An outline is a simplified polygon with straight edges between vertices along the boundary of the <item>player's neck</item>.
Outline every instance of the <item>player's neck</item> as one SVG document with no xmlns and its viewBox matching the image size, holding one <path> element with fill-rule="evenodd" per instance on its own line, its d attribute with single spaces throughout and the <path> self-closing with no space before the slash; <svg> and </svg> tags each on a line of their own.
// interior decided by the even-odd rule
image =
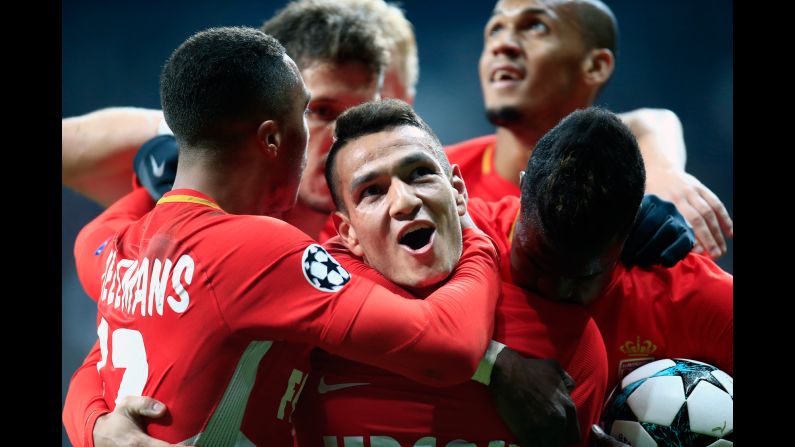
<svg viewBox="0 0 795 447">
<path fill-rule="evenodd" d="M 227 213 L 242 215 L 260 215 L 264 201 L 261 177 L 257 178 L 255 174 L 242 169 L 235 170 L 232 176 L 232 171 L 220 170 L 215 166 L 209 168 L 197 163 L 189 166 L 185 165 L 178 166 L 173 189 L 186 188 L 198 191 L 210 197 Z"/>
<path fill-rule="evenodd" d="M 519 187 L 519 173 L 525 168 L 530 157 L 533 149 L 543 133 L 530 128 L 525 129 L 521 132 L 504 127 L 497 127 L 494 157 L 494 168 L 499 176 Z"/>
<path fill-rule="evenodd" d="M 318 211 L 307 206 L 299 199 L 294 207 L 282 215 L 281 219 L 289 223 L 304 232 L 312 238 L 317 240 L 329 217 L 329 213 Z"/>
</svg>

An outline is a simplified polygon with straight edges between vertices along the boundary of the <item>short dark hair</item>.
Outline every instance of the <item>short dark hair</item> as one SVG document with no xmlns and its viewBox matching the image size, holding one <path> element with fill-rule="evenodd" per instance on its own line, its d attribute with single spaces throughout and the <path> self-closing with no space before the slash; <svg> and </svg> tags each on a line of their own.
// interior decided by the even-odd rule
<svg viewBox="0 0 795 447">
<path fill-rule="evenodd" d="M 566 249 L 597 249 L 619 237 L 626 237 L 636 217 L 645 190 L 645 169 L 637 142 L 631 131 L 615 114 L 596 107 L 574 111 L 542 137 L 532 152 L 521 185 L 521 219 L 536 225 L 550 246 Z"/>
<path fill-rule="evenodd" d="M 364 65 L 376 76 L 380 76 L 386 68 L 389 58 L 388 47 L 376 26 L 366 21 L 352 9 L 326 0 L 298 0 L 290 3 L 263 24 L 262 31 L 278 39 L 284 46 L 288 54 L 302 70 L 317 62 L 327 62 L 335 64 L 356 63 Z"/>
<path fill-rule="evenodd" d="M 283 116 L 296 106 L 288 98 L 300 79 L 284 60 L 285 50 L 277 40 L 256 29 L 243 27 L 224 27 L 205 30 L 190 37 L 172 53 L 161 74 L 160 83 L 161 104 L 166 122 L 182 146 L 194 147 L 204 142 L 214 147 L 217 143 L 239 141 L 242 136 L 241 126 L 257 125 L 264 120 Z"/>
<path fill-rule="evenodd" d="M 355 139 L 401 126 L 412 126 L 420 129 L 426 133 L 431 141 L 434 154 L 439 161 L 445 173 L 449 176 L 451 168 L 440 141 L 428 124 L 413 110 L 412 106 L 400 100 L 394 99 L 379 100 L 360 104 L 347 110 L 337 118 L 335 130 L 335 139 L 328 153 L 325 168 L 325 176 L 328 187 L 337 209 L 344 211 L 344 204 L 337 189 L 338 176 L 336 175 L 335 162 L 338 152 L 346 145 Z"/>
</svg>

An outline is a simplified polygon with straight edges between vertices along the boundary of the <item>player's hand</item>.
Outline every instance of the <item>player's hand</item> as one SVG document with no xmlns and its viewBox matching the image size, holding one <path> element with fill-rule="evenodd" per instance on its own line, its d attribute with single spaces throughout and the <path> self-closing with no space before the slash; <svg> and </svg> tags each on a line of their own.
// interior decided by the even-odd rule
<svg viewBox="0 0 795 447">
<path fill-rule="evenodd" d="M 621 258 L 626 267 L 635 265 L 645 267 L 658 264 L 668 267 L 672 267 L 686 256 L 693 247 L 695 239 L 693 231 L 673 203 L 663 200 L 652 194 L 646 194 L 643 199 L 640 210 L 622 250 Z"/>
<path fill-rule="evenodd" d="M 597 425 L 592 425 L 592 432 L 593 438 L 597 447 L 632 447 L 627 444 L 623 443 L 619 441 L 607 434 Z"/>
<path fill-rule="evenodd" d="M 162 417 L 166 412 L 165 405 L 149 397 L 127 396 L 119 403 L 112 412 L 97 418 L 93 431 L 94 443 L 96 447 L 136 446 L 141 447 L 167 447 L 173 445 L 148 436 L 141 427 L 141 419 L 146 418 L 155 418 Z"/>
<path fill-rule="evenodd" d="M 149 140 L 140 147 L 133 160 L 133 169 L 139 183 L 146 188 L 152 198 L 157 201 L 167 192 L 171 190 L 175 180 L 178 160 L 178 148 L 175 137 L 171 135 L 159 135 Z"/>
<path fill-rule="evenodd" d="M 724 205 L 717 196 L 697 179 L 684 171 L 675 170 L 647 171 L 647 183 L 646 192 L 657 195 L 663 199 L 673 202 L 694 230 L 697 242 L 694 251 L 707 254 L 714 259 L 726 254 L 727 248 L 725 237 L 733 238 L 733 223 Z"/>
<path fill-rule="evenodd" d="M 560 446 L 578 442 L 580 438 L 580 430 L 575 406 L 569 395 L 575 384 L 571 377 L 565 372 L 555 360 L 526 358 L 506 346 L 498 355 L 491 375 L 490 394 L 502 419 L 521 444 L 527 446 Z"/>
</svg>

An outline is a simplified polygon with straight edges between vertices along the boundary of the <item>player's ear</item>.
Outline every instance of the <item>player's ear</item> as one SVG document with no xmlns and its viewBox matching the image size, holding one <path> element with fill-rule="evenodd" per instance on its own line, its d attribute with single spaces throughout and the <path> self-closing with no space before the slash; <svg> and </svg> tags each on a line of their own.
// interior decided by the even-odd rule
<svg viewBox="0 0 795 447">
<path fill-rule="evenodd" d="M 468 200 L 468 195 L 465 183 L 459 166 L 454 163 L 451 167 L 451 176 L 450 181 L 455 193 L 455 202 L 459 216 L 463 216 L 466 212 L 466 208 Z"/>
<path fill-rule="evenodd" d="M 340 211 L 335 211 L 333 214 L 333 220 L 338 233 L 344 245 L 356 256 L 363 257 L 363 251 L 355 230 L 351 224 L 348 216 Z"/>
<path fill-rule="evenodd" d="M 281 140 L 281 135 L 278 124 L 273 120 L 267 120 L 260 124 L 257 130 L 257 141 L 259 146 L 265 155 L 270 158 L 275 158 L 278 154 L 278 150 Z"/>
<path fill-rule="evenodd" d="M 583 70 L 584 80 L 589 86 L 600 87 L 607 82 L 614 70 L 614 56 L 612 51 L 606 48 L 596 48 L 589 51 L 583 62 Z"/>
</svg>

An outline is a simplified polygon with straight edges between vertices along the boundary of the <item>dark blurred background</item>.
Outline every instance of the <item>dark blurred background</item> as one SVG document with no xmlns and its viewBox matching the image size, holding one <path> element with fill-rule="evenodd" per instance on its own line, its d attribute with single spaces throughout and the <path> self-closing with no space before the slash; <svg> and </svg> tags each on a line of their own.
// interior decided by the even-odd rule
<svg viewBox="0 0 795 447">
<path fill-rule="evenodd" d="M 620 39 L 616 72 L 597 103 L 618 112 L 646 106 L 672 109 L 683 123 L 688 155 L 686 169 L 720 197 L 733 217 L 733 2 L 716 0 L 655 2 L 631 0 L 607 0 L 619 21 Z M 169 54 L 191 34 L 212 26 L 243 25 L 258 27 L 286 2 L 279 0 L 243 0 L 225 3 L 202 0 L 111 2 L 94 0 L 62 1 L 62 118 L 78 115 L 109 106 L 131 106 L 159 108 L 158 75 Z M 472 1 L 401 1 L 407 17 L 414 25 L 419 47 L 420 75 L 415 106 L 446 145 L 493 132 L 483 113 L 477 63 L 482 46 L 482 31 L 494 4 L 491 0 Z M 96 305 L 83 292 L 75 274 L 72 246 L 78 230 L 102 210 L 98 205 L 63 187 L 62 194 L 62 400 L 70 378 L 96 339 Z M 729 252 L 717 261 L 723 269 L 733 273 L 733 244 L 729 240 Z M 64 432 L 62 445 L 70 445 Z"/>
</svg>

